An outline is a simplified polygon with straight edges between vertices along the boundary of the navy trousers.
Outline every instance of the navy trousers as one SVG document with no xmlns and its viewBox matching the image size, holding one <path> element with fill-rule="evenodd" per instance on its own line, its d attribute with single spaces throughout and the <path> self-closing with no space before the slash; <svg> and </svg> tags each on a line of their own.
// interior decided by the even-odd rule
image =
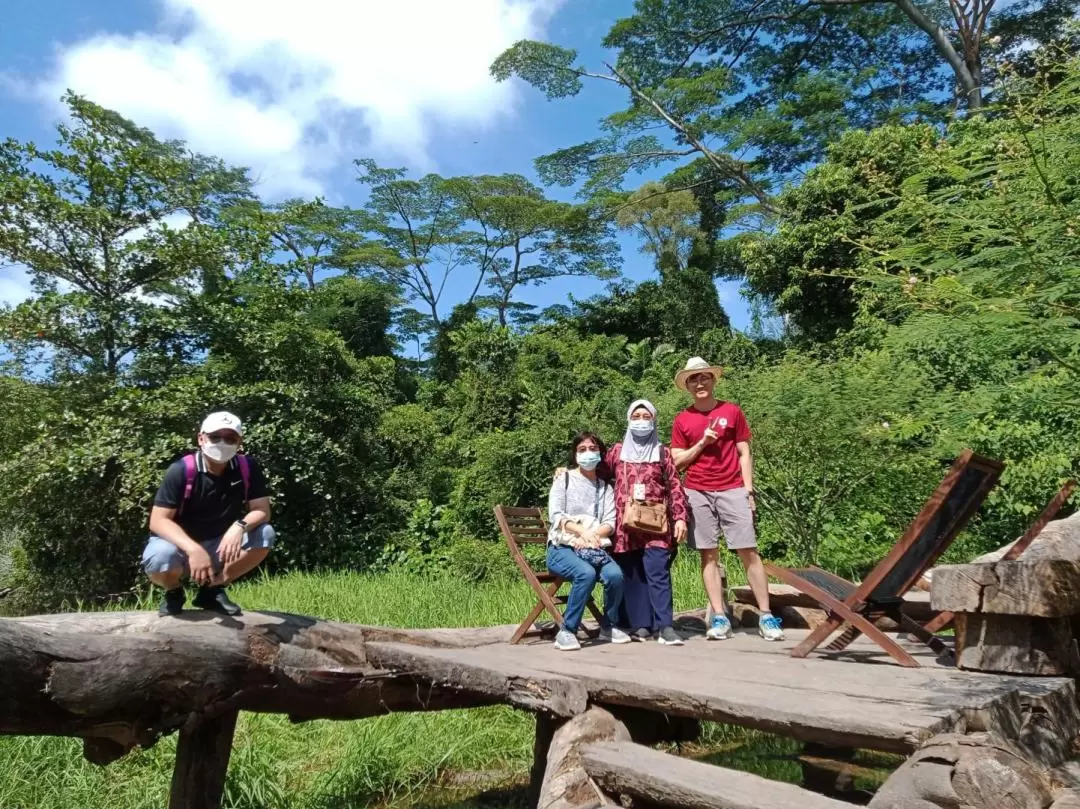
<svg viewBox="0 0 1080 809">
<path fill-rule="evenodd" d="M 662 548 L 646 548 L 613 555 L 623 573 L 624 584 L 622 608 L 620 612 L 620 626 L 630 631 L 644 628 L 654 633 L 673 624 L 673 594 L 670 570 L 676 554 Z"/>
</svg>

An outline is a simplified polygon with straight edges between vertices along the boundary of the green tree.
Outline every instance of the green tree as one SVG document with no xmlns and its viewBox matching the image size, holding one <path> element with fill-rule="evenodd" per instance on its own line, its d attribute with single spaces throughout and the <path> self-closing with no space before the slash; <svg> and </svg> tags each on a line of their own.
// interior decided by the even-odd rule
<svg viewBox="0 0 1080 809">
<path fill-rule="evenodd" d="M 249 194 L 245 172 L 227 167 L 219 160 L 189 153 L 181 143 L 159 141 L 152 133 L 76 95 L 64 96 L 73 123 L 58 126 L 58 149 L 48 150 L 9 139 L 0 145 L 0 258 L 27 266 L 35 292 L 32 299 L 0 314 L 0 340 L 17 355 L 42 347 L 54 375 L 85 374 L 116 382 L 146 351 L 183 360 L 187 348 L 171 305 L 196 289 L 204 273 L 218 270 L 223 262 L 213 226 L 223 207 Z"/>
<path fill-rule="evenodd" d="M 408 299 L 419 304 L 430 318 L 433 328 L 437 329 L 443 320 L 440 307 L 450 275 L 467 264 L 463 249 L 467 243 L 464 233 L 465 218 L 446 181 L 437 175 L 429 174 L 418 180 L 407 179 L 405 170 L 380 168 L 372 159 L 355 160 L 359 174 L 358 181 L 368 187 L 370 197 L 365 207 L 368 214 L 366 230 L 375 237 L 375 243 L 345 258 L 361 266 L 372 266 L 375 273 L 403 291 Z M 483 271 L 471 266 L 474 280 L 465 302 L 471 302 L 477 295 L 483 280 Z"/>
<path fill-rule="evenodd" d="M 493 62 L 492 74 L 501 81 L 517 75 L 553 99 L 577 95 L 586 80 L 611 83 L 629 94 L 628 108 L 603 119 L 603 136 L 538 159 L 537 166 L 544 181 L 569 185 L 583 178 L 587 194 L 620 186 L 628 172 L 650 171 L 661 165 L 700 160 L 713 178 L 730 185 L 731 193 L 770 214 L 779 211 L 776 191 L 821 157 L 827 144 L 851 127 L 865 128 L 920 119 L 943 121 L 953 108 L 980 110 L 997 73 L 984 59 L 984 43 L 994 24 L 995 0 L 951 0 L 945 5 L 909 0 L 638 0 L 630 17 L 617 21 L 603 42 L 617 57 L 594 69 L 578 63 L 576 51 L 530 40 L 517 43 Z M 1028 4 L 1001 17 L 1009 30 L 999 47 L 1016 50 L 1059 35 L 1078 7 L 1075 1 Z"/>
<path fill-rule="evenodd" d="M 514 299 L 515 292 L 563 277 L 591 277 L 603 279 L 616 277 L 620 256 L 609 223 L 587 207 L 547 199 L 542 190 L 520 175 L 458 177 L 447 182 L 447 187 L 456 200 L 469 227 L 464 255 L 479 272 L 489 293 L 476 299 L 480 306 L 493 309 L 500 325 L 507 325 L 513 315 L 520 319 L 527 316 L 533 307 Z"/>
</svg>

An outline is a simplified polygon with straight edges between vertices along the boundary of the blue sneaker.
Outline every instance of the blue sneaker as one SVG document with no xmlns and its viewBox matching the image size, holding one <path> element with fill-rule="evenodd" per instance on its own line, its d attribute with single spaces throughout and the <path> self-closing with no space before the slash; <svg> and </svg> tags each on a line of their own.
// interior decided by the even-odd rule
<svg viewBox="0 0 1080 809">
<path fill-rule="evenodd" d="M 780 641 L 785 639 L 781 626 L 780 620 L 770 613 L 767 613 L 762 615 L 759 621 L 759 634 L 767 641 Z"/>
<path fill-rule="evenodd" d="M 711 623 L 705 637 L 709 640 L 723 640 L 731 637 L 733 632 L 731 624 L 729 620 L 725 615 L 719 614 L 714 614 L 711 619 Z"/>
</svg>

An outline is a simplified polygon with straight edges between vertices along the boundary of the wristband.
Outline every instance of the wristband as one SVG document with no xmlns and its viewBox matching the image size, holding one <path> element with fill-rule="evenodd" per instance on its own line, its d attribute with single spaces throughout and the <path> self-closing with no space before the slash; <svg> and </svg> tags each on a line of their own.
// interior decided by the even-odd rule
<svg viewBox="0 0 1080 809">
<path fill-rule="evenodd" d="M 243 519 L 239 519 L 235 521 L 235 524 L 239 526 L 245 531 L 249 528 L 247 522 Z"/>
</svg>

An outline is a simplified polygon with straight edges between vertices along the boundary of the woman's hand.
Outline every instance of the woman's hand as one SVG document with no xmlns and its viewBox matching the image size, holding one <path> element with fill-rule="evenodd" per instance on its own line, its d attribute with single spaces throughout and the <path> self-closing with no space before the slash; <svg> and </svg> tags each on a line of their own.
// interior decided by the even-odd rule
<svg viewBox="0 0 1080 809">
<path fill-rule="evenodd" d="M 685 541 L 687 537 L 687 524 L 685 520 L 677 520 L 674 525 L 674 538 L 677 544 Z"/>
</svg>

